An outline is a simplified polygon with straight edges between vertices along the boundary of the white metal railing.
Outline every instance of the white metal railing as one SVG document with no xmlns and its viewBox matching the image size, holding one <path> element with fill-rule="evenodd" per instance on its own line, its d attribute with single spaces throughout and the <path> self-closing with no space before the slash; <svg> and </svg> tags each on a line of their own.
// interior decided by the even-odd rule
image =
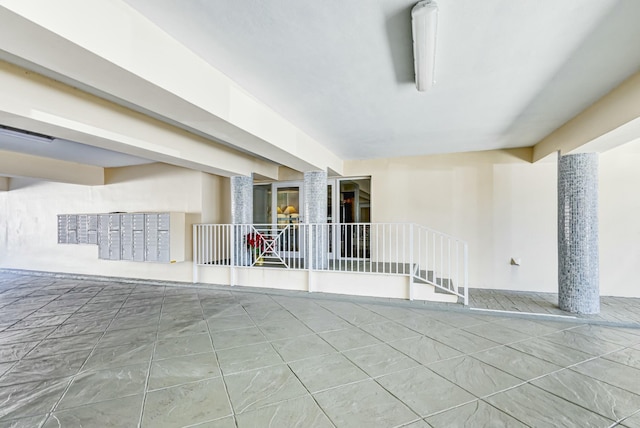
<svg viewBox="0 0 640 428">
<path fill-rule="evenodd" d="M 459 296 L 468 304 L 468 244 L 459 239 L 419 225 L 402 223 L 350 223 L 346 224 L 264 224 L 260 225 L 202 224 L 194 225 L 193 234 L 194 269 L 197 273 L 197 266 L 260 267 L 275 267 L 279 268 L 381 274 L 395 274 L 411 277 L 410 298 L 413 298 L 413 284 L 429 284 L 441 291 Z"/>
</svg>

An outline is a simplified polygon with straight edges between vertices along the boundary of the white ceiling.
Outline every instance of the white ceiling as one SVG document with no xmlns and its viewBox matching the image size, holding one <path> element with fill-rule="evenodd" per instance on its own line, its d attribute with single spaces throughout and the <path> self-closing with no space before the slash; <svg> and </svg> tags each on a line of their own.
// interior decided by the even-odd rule
<svg viewBox="0 0 640 428">
<path fill-rule="evenodd" d="M 531 146 L 619 84 L 640 68 L 640 0 L 438 0 L 439 13 L 435 87 L 429 92 L 419 93 L 414 86 L 410 18 L 411 0 L 325 0 L 321 1 L 259 0 L 126 0 L 130 5 L 270 107 L 343 158 L 360 159 Z"/>
<path fill-rule="evenodd" d="M 70 141 L 56 138 L 50 144 L 23 138 L 0 134 L 0 150 L 5 150 L 38 156 L 103 167 L 116 167 L 136 165 L 150 163 L 151 161 L 137 157 Z"/>
<path fill-rule="evenodd" d="M 640 0 L 437 0 L 439 13 L 435 87 L 426 93 L 417 92 L 414 85 L 410 11 L 417 0 L 334 0 L 312 1 L 268 0 L 123 0 L 293 124 L 344 159 L 364 159 L 532 146 L 640 69 Z M 45 145 L 0 137 L 0 150 L 9 150 L 106 167 L 132 165 L 149 162 L 143 159 L 64 140 Z M 33 66 L 35 71 L 111 99 L 109 95 L 96 92 L 64 76 Z"/>
</svg>

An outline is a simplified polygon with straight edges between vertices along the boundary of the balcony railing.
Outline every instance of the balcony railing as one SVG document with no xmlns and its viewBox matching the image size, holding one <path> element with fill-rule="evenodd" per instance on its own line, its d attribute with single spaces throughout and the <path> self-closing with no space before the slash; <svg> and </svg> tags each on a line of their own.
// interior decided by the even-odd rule
<svg viewBox="0 0 640 428">
<path fill-rule="evenodd" d="M 380 223 L 351 223 L 347 224 L 291 224 L 281 225 L 265 224 L 261 225 L 245 224 L 194 224 L 193 235 L 194 265 L 199 266 L 252 267 L 376 274 L 401 275 L 411 277 L 410 299 L 413 299 L 413 288 L 415 284 L 429 284 L 439 291 L 456 295 L 468 305 L 468 247 L 466 242 L 451 236 L 414 224 Z"/>
</svg>

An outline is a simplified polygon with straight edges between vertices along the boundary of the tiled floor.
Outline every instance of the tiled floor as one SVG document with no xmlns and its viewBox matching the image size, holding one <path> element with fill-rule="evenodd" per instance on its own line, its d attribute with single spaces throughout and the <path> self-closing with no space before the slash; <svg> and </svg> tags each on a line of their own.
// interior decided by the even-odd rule
<svg viewBox="0 0 640 428">
<path fill-rule="evenodd" d="M 593 323 L 633 327 L 640 327 L 640 298 L 628 298 L 601 296 L 600 314 L 584 315 L 568 313 L 559 309 L 557 293 L 528 292 L 480 289 L 471 289 L 469 303 L 472 308 L 550 315 L 576 318 Z"/>
<path fill-rule="evenodd" d="M 214 427 L 500 427 L 607 427 L 611 426 L 640 427 L 640 330 L 570 322 L 519 318 L 370 303 L 364 301 L 300 297 L 295 295 L 107 282 L 0 273 L 0 427 L 158 427 L 183 426 Z"/>
</svg>

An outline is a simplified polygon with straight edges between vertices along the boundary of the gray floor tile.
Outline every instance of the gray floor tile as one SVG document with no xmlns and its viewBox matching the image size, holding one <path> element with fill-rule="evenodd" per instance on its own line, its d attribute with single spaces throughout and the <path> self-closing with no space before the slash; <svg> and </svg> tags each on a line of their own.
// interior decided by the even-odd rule
<svg viewBox="0 0 640 428">
<path fill-rule="evenodd" d="M 312 334 L 315 333 L 299 321 L 292 321 L 284 323 L 278 321 L 260 324 L 259 328 L 267 339 L 271 341 Z"/>
<path fill-rule="evenodd" d="M 442 332 L 448 330 L 453 330 L 453 328 L 442 322 L 441 322 L 434 318 L 424 315 L 419 315 L 415 313 L 410 313 L 404 318 L 397 319 L 396 322 L 410 329 L 427 336 L 437 332 Z"/>
<path fill-rule="evenodd" d="M 430 370 L 422 366 L 381 377 L 375 380 L 422 417 L 454 407 L 475 400 L 476 397 Z"/>
<path fill-rule="evenodd" d="M 432 339 L 424 336 L 406 339 L 390 342 L 389 345 L 422 364 L 426 365 L 438 361 L 448 359 L 462 355 L 459 351 Z"/>
<path fill-rule="evenodd" d="M 382 341 L 387 342 L 403 339 L 420 336 L 421 334 L 398 323 L 391 321 L 364 325 L 360 328 Z"/>
<path fill-rule="evenodd" d="M 622 421 L 620 426 L 628 428 L 640 428 L 640 411 L 632 416 Z"/>
<path fill-rule="evenodd" d="M 472 354 L 473 357 L 505 372 L 524 380 L 529 380 L 561 369 L 562 367 L 506 346 L 502 346 Z"/>
<path fill-rule="evenodd" d="M 0 378 L 0 385 L 4 386 L 22 383 L 58 378 L 65 378 L 76 374 L 88 356 L 88 352 L 78 351 L 64 354 L 55 355 L 33 359 L 24 359 L 17 363 Z"/>
<path fill-rule="evenodd" d="M 314 397 L 333 423 L 338 427 L 389 427 L 403 425 L 417 420 L 420 418 L 400 401 L 372 380 L 347 385 L 315 394 Z"/>
<path fill-rule="evenodd" d="M 232 414 L 231 409 L 221 377 L 150 392 L 147 395 L 143 412 L 142 427 L 156 428 L 173 427 L 181 427 L 209 421 L 215 419 L 224 417 Z"/>
<path fill-rule="evenodd" d="M 212 332 L 211 336 L 215 350 L 219 350 L 265 342 L 268 341 L 257 326 L 247 328 L 217 332 Z"/>
<path fill-rule="evenodd" d="M 332 331 L 345 329 L 353 327 L 353 326 L 345 321 L 341 318 L 334 315 L 326 317 L 321 317 L 305 319 L 303 321 L 310 329 L 317 333 L 320 333 Z"/>
<path fill-rule="evenodd" d="M 426 421 L 434 428 L 474 428 L 478 427 L 505 428 L 526 428 L 527 426 L 505 413 L 486 403 L 481 400 L 478 400 L 473 402 L 427 418 Z"/>
<path fill-rule="evenodd" d="M 0 360 L 0 377 L 5 373 L 18 362 L 14 361 L 10 361 Z"/>
<path fill-rule="evenodd" d="M 0 421 L 36 415 L 43 415 L 50 411 L 62 395 L 70 382 L 70 378 L 54 379 L 10 386 L 6 387 L 0 387 L 0 403 L 4 403 L 0 407 Z"/>
<path fill-rule="evenodd" d="M 529 338 L 529 335 L 516 330 L 511 329 L 504 325 L 506 323 L 486 323 L 465 328 L 464 330 L 482 337 L 491 341 L 503 344 L 517 342 Z"/>
<path fill-rule="evenodd" d="M 219 316 L 212 318 L 208 320 L 209 329 L 211 332 L 215 332 L 228 330 L 232 330 L 251 327 L 255 327 L 255 323 L 253 321 L 243 310 L 241 314 L 237 315 L 227 316 Z"/>
<path fill-rule="evenodd" d="M 58 428 L 62 427 L 77 428 L 116 428 L 137 427 L 138 425 L 142 408 L 142 402 L 143 394 L 138 395 L 77 407 L 72 409 L 53 412 L 42 428 Z"/>
<path fill-rule="evenodd" d="M 101 333 L 105 331 L 111 322 L 111 318 L 103 318 L 92 320 L 83 320 L 81 321 L 69 318 L 65 323 L 61 325 L 52 332 L 49 337 L 52 338 L 94 333 Z"/>
<path fill-rule="evenodd" d="M 88 357 L 93 347 L 94 347 L 101 335 L 100 333 L 93 333 L 93 334 L 74 336 L 46 339 L 41 342 L 30 352 L 23 358 L 28 359 L 37 359 L 49 357 L 57 355 L 84 351 L 84 356 Z"/>
<path fill-rule="evenodd" d="M 560 366 L 566 366 L 574 364 L 593 358 L 591 354 L 576 350 L 547 340 L 542 337 L 507 345 L 510 347 L 520 351 Z"/>
<path fill-rule="evenodd" d="M 286 339 L 273 341 L 271 343 L 275 349 L 281 356 L 285 362 L 289 362 L 312 357 L 320 356 L 337 352 L 337 351 L 319 336 L 315 334 L 302 336 Z"/>
<path fill-rule="evenodd" d="M 386 344 L 380 344 L 345 352 L 343 355 L 348 358 L 371 377 L 375 377 L 385 375 L 417 366 L 419 363 Z"/>
<path fill-rule="evenodd" d="M 143 327 L 141 328 L 136 328 L 110 331 L 106 332 L 99 341 L 97 345 L 98 348 L 118 346 L 134 343 L 136 344 L 151 343 L 155 341 L 157 337 L 157 331 L 156 327 Z"/>
<path fill-rule="evenodd" d="M 212 352 L 207 353 L 190 355 L 171 358 L 153 362 L 151 368 L 148 384 L 148 389 L 151 390 L 178 385 L 189 382 L 199 381 L 214 377 L 220 376 L 221 374 L 215 354 Z"/>
<path fill-rule="evenodd" d="M 35 341 L 31 342 L 24 342 L 5 344 L 0 345 L 0 361 L 13 361 L 18 360 L 22 358 L 30 352 L 40 342 Z"/>
<path fill-rule="evenodd" d="M 35 416 L 24 418 L 15 419 L 7 420 L 0 420 L 0 428 L 29 428 L 38 427 L 46 419 L 47 415 L 45 414 L 43 415 Z"/>
<path fill-rule="evenodd" d="M 216 318 L 238 315 L 246 315 L 247 313 L 241 305 L 237 303 L 225 304 L 227 303 L 217 303 L 209 305 L 203 305 L 203 313 L 208 322 L 212 322 L 211 321 Z"/>
<path fill-rule="evenodd" d="M 426 335 L 427 336 L 456 350 L 465 353 L 471 353 L 476 352 L 494 347 L 499 346 L 499 343 L 481 337 L 463 330 L 453 329 L 446 329 L 439 331 L 434 331 Z"/>
<path fill-rule="evenodd" d="M 33 342 L 42 340 L 54 331 L 56 327 L 37 327 L 39 328 L 19 329 L 10 329 L 0 332 L 0 346 L 4 346 L 10 344 L 25 342 Z"/>
<path fill-rule="evenodd" d="M 162 320 L 158 327 L 158 338 L 163 339 L 174 337 L 184 336 L 204 333 L 208 332 L 207 322 L 201 319 L 199 320 L 189 320 L 185 321 L 162 323 Z"/>
<path fill-rule="evenodd" d="M 156 345 L 154 357 L 154 360 L 157 360 L 185 355 L 196 354 L 214 351 L 209 334 L 203 334 L 175 337 L 159 340 Z"/>
<path fill-rule="evenodd" d="M 257 344 L 221 350 L 216 352 L 220 367 L 225 375 L 275 365 L 284 363 L 282 359 L 269 343 L 261 343 Z"/>
<path fill-rule="evenodd" d="M 148 364 L 151 358 L 154 344 L 150 343 L 143 343 L 139 344 L 133 343 L 119 346 L 100 348 L 96 348 L 89 357 L 83 367 L 83 371 L 93 371 L 119 367 L 137 364 Z"/>
<path fill-rule="evenodd" d="M 303 396 L 272 405 L 266 406 L 256 410 L 242 413 L 237 416 L 238 428 L 253 428 L 258 427 L 279 428 L 283 427 L 292 428 L 331 428 L 333 425 L 311 396 Z"/>
<path fill-rule="evenodd" d="M 236 415 L 247 411 L 254 410 L 272 404 L 298 397 L 306 396 L 308 392 L 287 365 L 280 365 L 224 376 L 229 396 Z"/>
<path fill-rule="evenodd" d="M 596 427 L 600 428 L 609 426 L 614 422 L 584 408 L 573 404 L 559 397 L 528 384 L 525 384 L 487 398 L 486 401 L 493 406 L 505 412 L 526 424 L 533 427 L 573 427 L 577 428 Z"/>
<path fill-rule="evenodd" d="M 632 346 L 640 344 L 640 329 L 618 328 L 595 325 L 582 325 L 571 330 L 572 333 L 576 333 L 584 335 L 588 337 L 603 340 L 624 346 Z"/>
<path fill-rule="evenodd" d="M 565 330 L 559 332 L 544 336 L 544 339 L 568 347 L 591 354 L 593 356 L 597 356 L 622 349 L 625 346 L 594 337 L 590 337 L 574 332 L 574 330 Z"/>
<path fill-rule="evenodd" d="M 367 379 L 369 376 L 341 354 L 335 354 L 328 355 L 306 359 L 288 364 L 301 381 L 306 387 L 312 393 L 350 383 Z"/>
<path fill-rule="evenodd" d="M 32 315 L 13 325 L 12 329 L 32 328 L 39 327 L 48 327 L 57 326 L 65 322 L 69 318 L 70 314 L 64 314 L 60 315 L 38 316 Z"/>
<path fill-rule="evenodd" d="M 487 322 L 480 318 L 465 314 L 437 310 L 425 312 L 424 309 L 421 313 L 444 324 L 448 327 L 453 328 L 461 328 L 468 327 Z"/>
<path fill-rule="evenodd" d="M 429 368 L 457 385 L 470 392 L 478 397 L 482 397 L 504 389 L 512 387 L 522 382 L 521 380 L 509 374 L 487 364 L 468 356 L 463 356 L 455 359 L 443 361 L 431 364 Z"/>
<path fill-rule="evenodd" d="M 566 329 L 567 326 L 565 322 L 560 325 L 556 324 L 556 325 L 550 323 L 546 325 L 544 322 L 536 321 L 529 319 L 508 318 L 503 321 L 502 322 L 510 329 L 518 331 L 532 337 L 541 336 L 559 331 L 560 330 Z"/>
<path fill-rule="evenodd" d="M 148 367 L 145 363 L 131 366 L 117 368 L 98 371 L 85 372 L 75 377 L 67 392 L 56 410 L 62 410 L 83 405 L 139 394 L 143 392 L 147 375 Z"/>
<path fill-rule="evenodd" d="M 629 366 L 640 369 L 640 349 L 631 348 L 627 348 L 620 351 L 605 355 L 602 358 L 620 363 Z"/>
<path fill-rule="evenodd" d="M 340 351 L 346 351 L 352 349 L 376 344 L 381 343 L 378 339 L 356 327 L 342 330 L 320 333 L 321 337 L 334 347 Z"/>
<path fill-rule="evenodd" d="M 540 388 L 599 414 L 609 419 L 618 420 L 627 417 L 640 410 L 640 396 L 571 370 L 563 370 L 531 382 Z"/>
<path fill-rule="evenodd" d="M 237 428 L 236 422 L 234 416 L 229 416 L 214 420 L 202 423 L 202 424 L 191 425 L 189 428 Z"/>
<path fill-rule="evenodd" d="M 601 358 L 597 358 L 577 365 L 570 368 L 570 369 L 610 384 L 612 384 L 631 392 L 640 395 L 640 369 L 638 369 Z"/>
</svg>

